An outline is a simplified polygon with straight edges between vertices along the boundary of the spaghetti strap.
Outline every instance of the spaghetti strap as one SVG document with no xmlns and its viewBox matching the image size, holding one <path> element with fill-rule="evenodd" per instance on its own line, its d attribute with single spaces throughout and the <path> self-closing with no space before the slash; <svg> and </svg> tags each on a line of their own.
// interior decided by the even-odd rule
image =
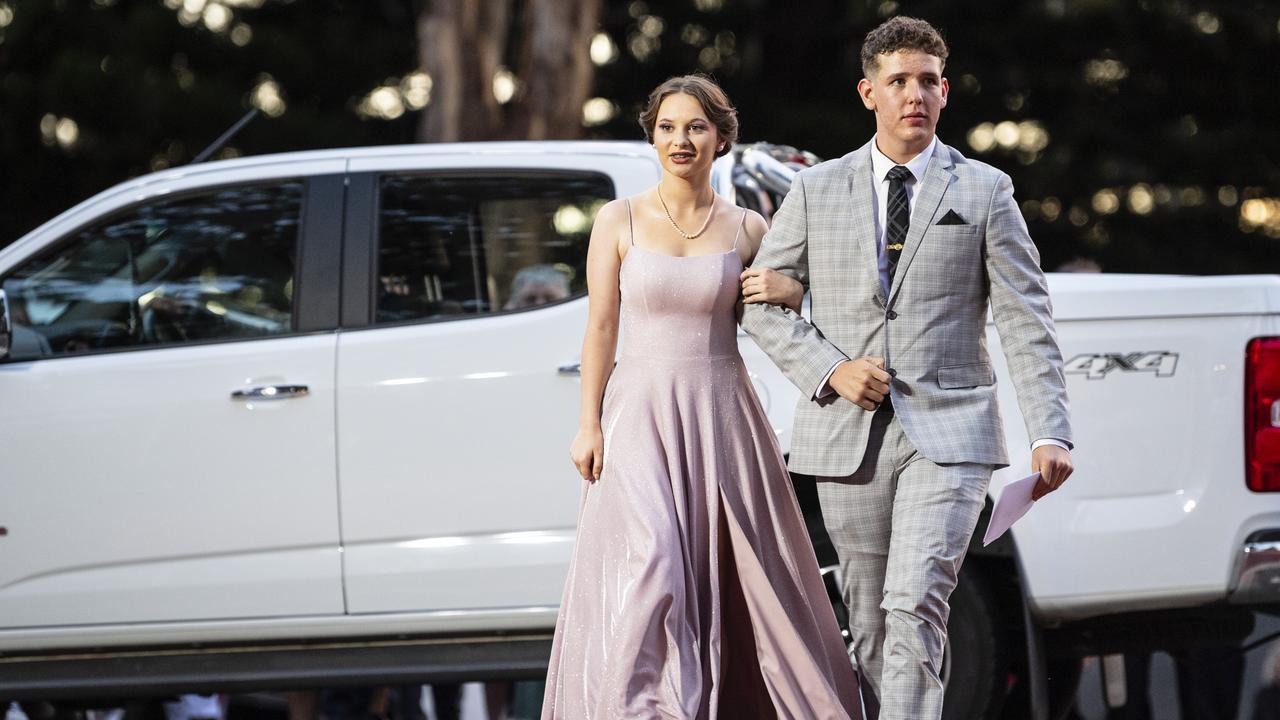
<svg viewBox="0 0 1280 720">
<path fill-rule="evenodd" d="M 635 246 L 634 237 L 634 229 L 632 219 L 632 212 L 629 198 L 626 198 L 625 201 L 628 213 L 628 220 L 630 239 L 630 244 L 633 248 Z"/>
<path fill-rule="evenodd" d="M 747 209 L 743 208 L 740 219 L 731 250 L 736 252 L 737 248 L 737 244 L 742 230 L 745 225 L 745 220 Z"/>
</svg>

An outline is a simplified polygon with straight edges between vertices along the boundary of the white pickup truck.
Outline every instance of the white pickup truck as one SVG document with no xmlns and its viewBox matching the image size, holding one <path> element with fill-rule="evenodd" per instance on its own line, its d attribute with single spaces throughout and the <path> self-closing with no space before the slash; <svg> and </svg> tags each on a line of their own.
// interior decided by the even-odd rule
<svg viewBox="0 0 1280 720">
<path fill-rule="evenodd" d="M 566 456 L 578 408 L 577 358 L 586 317 L 585 250 L 593 213 L 606 200 L 641 191 L 660 175 L 652 149 L 642 143 L 584 142 L 401 146 L 264 156 L 178 168 L 129 181 L 88 199 L 0 252 L 0 700 L 96 698 L 196 690 L 304 687 L 328 683 L 536 676 L 542 674 L 573 539 L 580 483 Z M 1252 607 L 1280 601 L 1280 276 L 1049 275 L 1077 435 L 1076 475 L 995 545 L 974 548 L 953 602 L 947 716 L 969 718 L 1025 715 L 1029 679 L 1051 674 L 1050 694 L 1069 705 L 1082 654 L 1200 642 L 1231 643 L 1249 632 Z M 768 215 L 795 170 L 767 148 L 748 147 L 718 161 L 716 189 Z M 741 347 L 784 448 L 798 394 L 744 334 Z M 1028 445 L 1012 386 L 998 366 L 1012 465 L 992 487 L 1028 471 Z M 806 515 L 815 520 L 811 482 L 795 478 Z M 821 530 L 813 528 L 820 558 L 831 559 Z"/>
</svg>

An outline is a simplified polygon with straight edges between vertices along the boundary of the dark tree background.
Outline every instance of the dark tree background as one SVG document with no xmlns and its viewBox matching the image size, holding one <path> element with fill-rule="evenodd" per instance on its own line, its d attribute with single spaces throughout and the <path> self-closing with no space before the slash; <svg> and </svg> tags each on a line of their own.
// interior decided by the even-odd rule
<svg viewBox="0 0 1280 720">
<path fill-rule="evenodd" d="M 131 176 L 185 163 L 254 105 L 265 111 L 223 150 L 221 157 L 323 147 L 395 143 L 446 137 L 447 118 L 485 118 L 481 136 L 639 138 L 634 118 L 649 89 L 670 75 L 703 69 L 720 80 L 740 107 L 744 140 L 768 139 L 834 158 L 865 143 L 874 123 L 855 96 L 859 47 L 866 32 L 893 13 L 927 18 L 942 30 L 953 51 L 946 70 L 953 92 L 938 131 L 945 142 L 1009 172 L 1048 270 L 1077 256 L 1095 259 L 1106 271 L 1195 273 L 1280 272 L 1280 16 L 1277 3 L 1250 1 L 992 0 L 986 3 L 744 0 L 572 0 L 573 13 L 548 0 L 0 0 L 0 247 L 83 198 Z M 489 31 L 467 41 L 488 54 L 484 59 L 440 48 L 425 21 L 477 8 Z M 571 118 L 582 97 L 589 97 L 585 117 Z M 466 92 L 455 92 L 453 77 L 470 77 Z"/>
</svg>

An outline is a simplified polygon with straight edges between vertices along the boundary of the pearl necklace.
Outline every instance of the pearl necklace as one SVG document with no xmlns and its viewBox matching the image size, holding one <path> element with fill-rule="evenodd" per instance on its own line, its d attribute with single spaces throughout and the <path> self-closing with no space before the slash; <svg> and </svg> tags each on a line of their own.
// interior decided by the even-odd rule
<svg viewBox="0 0 1280 720">
<path fill-rule="evenodd" d="M 661 183 L 657 187 L 657 193 L 660 201 L 672 226 L 686 239 L 691 240 L 697 238 L 705 232 L 709 225 L 714 214 L 716 204 L 713 191 L 713 199 L 706 220 L 697 232 L 690 234 L 685 232 L 675 221 L 661 194 Z"/>
</svg>

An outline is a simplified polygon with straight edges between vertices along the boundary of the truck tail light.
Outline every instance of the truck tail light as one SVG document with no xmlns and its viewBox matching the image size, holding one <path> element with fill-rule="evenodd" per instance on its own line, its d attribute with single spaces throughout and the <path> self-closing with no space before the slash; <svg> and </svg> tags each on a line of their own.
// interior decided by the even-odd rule
<svg viewBox="0 0 1280 720">
<path fill-rule="evenodd" d="M 1246 477 L 1248 489 L 1257 492 L 1280 492 L 1280 337 L 1254 338 L 1247 345 L 1245 403 Z"/>
</svg>

